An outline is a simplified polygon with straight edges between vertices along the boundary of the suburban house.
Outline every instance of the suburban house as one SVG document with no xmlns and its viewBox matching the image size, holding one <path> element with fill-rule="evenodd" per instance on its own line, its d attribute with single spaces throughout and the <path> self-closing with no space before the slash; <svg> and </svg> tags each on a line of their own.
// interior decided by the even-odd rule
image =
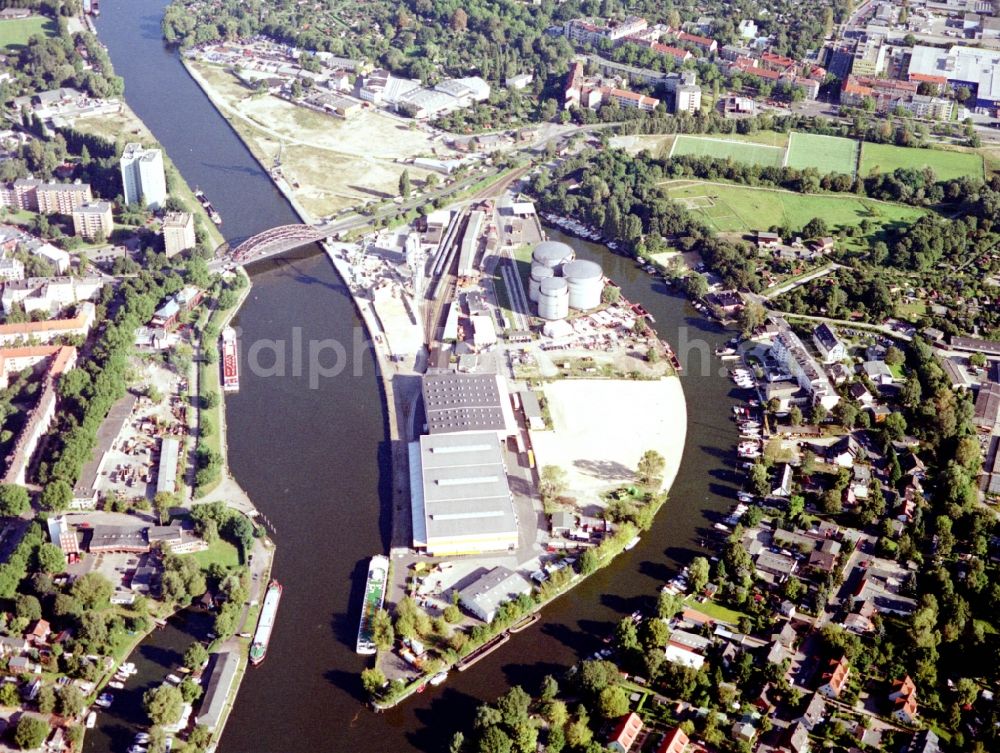
<svg viewBox="0 0 1000 753">
<path fill-rule="evenodd" d="M 814 343 L 818 351 L 821 355 L 824 363 L 828 364 L 843 360 L 847 355 L 847 347 L 837 335 L 831 326 L 823 322 L 813 330 L 812 337 Z"/>
<path fill-rule="evenodd" d="M 895 680 L 892 684 L 892 690 L 889 695 L 889 700 L 894 703 L 893 717 L 905 724 L 910 725 L 915 723 L 918 711 L 916 696 L 916 688 L 912 679 L 907 675 L 901 680 Z"/>
<path fill-rule="evenodd" d="M 850 672 L 849 662 L 845 656 L 839 660 L 832 660 L 830 663 L 830 671 L 824 673 L 823 678 L 825 682 L 818 688 L 818 692 L 827 697 L 836 699 L 840 697 L 846 687 Z"/>
</svg>

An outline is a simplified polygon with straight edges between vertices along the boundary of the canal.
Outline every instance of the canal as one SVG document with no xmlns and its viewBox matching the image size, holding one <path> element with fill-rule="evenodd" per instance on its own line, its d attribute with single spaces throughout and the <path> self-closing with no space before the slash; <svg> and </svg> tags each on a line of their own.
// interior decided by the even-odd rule
<svg viewBox="0 0 1000 753">
<path fill-rule="evenodd" d="M 362 706 L 358 674 L 366 663 L 352 652 L 366 561 L 386 546 L 387 430 L 372 354 L 353 345 L 363 331 L 346 290 L 326 258 L 312 249 L 251 269 L 254 287 L 235 323 L 241 335 L 241 392 L 226 399 L 230 463 L 235 477 L 274 524 L 278 552 L 273 573 L 286 587 L 267 661 L 248 672 L 219 749 L 223 753 L 284 753 L 289 750 L 359 751 L 373 753 L 442 750 L 456 725 L 462 723 L 481 700 L 494 698 L 514 682 L 535 686 L 546 673 L 557 672 L 592 650 L 623 614 L 651 603 L 659 586 L 695 552 L 711 526 L 704 514 L 733 504 L 732 479 L 723 462 L 733 444 L 730 386 L 713 357 L 704 370 L 693 366 L 729 335 L 629 261 L 600 247 L 569 239 L 582 256 L 600 261 L 630 299 L 643 303 L 655 317 L 658 333 L 672 343 L 695 342 L 695 349 L 680 348 L 689 421 L 684 461 L 667 505 L 638 547 L 545 610 L 541 621 L 469 671 L 388 714 L 376 715 Z M 222 214 L 226 239 L 235 242 L 270 227 L 297 221 L 291 209 L 244 146 L 159 38 L 164 0 L 105 0 L 97 27 L 118 72 L 125 80 L 127 101 L 162 143 L 189 184 L 202 188 Z M 309 344 L 336 341 L 348 355 L 345 368 L 335 377 L 310 380 Z M 120 727 L 134 719 L 111 710 L 88 737 L 87 751 L 122 751 Z M 324 364 L 332 367 L 336 346 L 322 344 Z M 147 643 L 156 652 L 168 633 L 157 630 Z M 134 700 L 123 699 L 123 708 L 134 708 Z M 247 362 L 253 352 L 257 369 Z"/>
</svg>

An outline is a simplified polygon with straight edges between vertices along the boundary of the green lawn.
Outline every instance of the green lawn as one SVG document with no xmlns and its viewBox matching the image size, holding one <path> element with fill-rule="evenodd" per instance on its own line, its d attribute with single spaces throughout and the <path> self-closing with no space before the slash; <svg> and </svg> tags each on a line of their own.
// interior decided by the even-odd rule
<svg viewBox="0 0 1000 753">
<path fill-rule="evenodd" d="M 910 224 L 925 213 L 923 209 L 859 198 L 852 195 L 805 194 L 732 185 L 724 185 L 695 181 L 683 181 L 674 188 L 667 184 L 666 190 L 671 199 L 685 199 L 685 205 L 697 212 L 714 230 L 722 232 L 746 232 L 757 229 L 765 229 L 774 225 L 787 225 L 793 228 L 802 228 L 810 219 L 822 217 L 833 231 L 840 227 L 857 225 L 867 217 L 873 224 L 872 235 L 884 227 L 897 223 Z"/>
<path fill-rule="evenodd" d="M 0 20 L 0 47 L 8 51 L 14 51 L 24 47 L 32 36 L 39 35 L 54 37 L 59 31 L 53 19 L 43 16 L 33 16 L 26 19 Z"/>
<path fill-rule="evenodd" d="M 239 565 L 239 555 L 236 547 L 227 541 L 218 539 L 205 550 L 191 555 L 203 570 L 207 569 L 212 564 L 217 563 L 227 568 L 231 567 L 235 567 Z"/>
<path fill-rule="evenodd" d="M 727 608 L 712 601 L 706 601 L 700 604 L 693 596 L 689 596 L 684 599 L 684 604 L 688 607 L 703 613 L 717 621 L 729 623 L 735 625 L 744 614 L 738 611 Z"/>
<path fill-rule="evenodd" d="M 675 140 L 671 156 L 706 156 L 721 159 L 730 159 L 736 162 L 778 167 L 782 165 L 784 157 L 784 149 L 741 141 L 683 135 L 679 135 Z"/>
<path fill-rule="evenodd" d="M 983 157 L 975 153 L 946 150 L 899 147 L 892 145 L 865 143 L 862 148 L 861 171 L 862 176 L 867 176 L 873 173 L 891 172 L 899 168 L 918 168 L 930 167 L 934 172 L 938 180 L 949 180 L 964 176 L 968 176 L 979 179 L 983 179 Z"/>
<path fill-rule="evenodd" d="M 852 139 L 796 132 L 790 138 L 786 166 L 801 169 L 811 167 L 816 168 L 821 174 L 836 173 L 854 175 L 857 163 L 858 142 Z"/>
</svg>

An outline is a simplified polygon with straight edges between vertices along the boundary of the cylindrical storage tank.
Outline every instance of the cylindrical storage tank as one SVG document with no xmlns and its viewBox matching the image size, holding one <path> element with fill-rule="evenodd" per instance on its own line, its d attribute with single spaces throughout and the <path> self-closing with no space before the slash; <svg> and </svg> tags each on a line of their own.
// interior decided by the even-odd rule
<svg viewBox="0 0 1000 753">
<path fill-rule="evenodd" d="M 537 262 L 532 264 L 529 282 L 528 296 L 530 301 L 537 302 L 539 295 L 539 286 L 542 280 L 551 278 L 555 275 L 555 271 L 551 268 Z"/>
<path fill-rule="evenodd" d="M 569 314 L 569 293 L 567 281 L 563 278 L 557 277 L 552 277 L 541 281 L 539 288 L 538 311 L 540 317 L 547 320 L 556 320 L 563 319 Z"/>
<path fill-rule="evenodd" d="M 575 251 L 568 245 L 564 243 L 555 241 L 543 241 L 535 246 L 532 256 L 533 262 L 546 266 L 550 268 L 555 268 L 564 263 L 571 261 L 575 258 Z"/>
<path fill-rule="evenodd" d="M 603 288 L 603 272 L 601 266 L 594 262 L 586 260 L 576 260 L 564 265 L 562 269 L 564 278 L 568 281 L 569 305 L 572 309 L 584 311 L 593 309 L 600 305 Z"/>
</svg>

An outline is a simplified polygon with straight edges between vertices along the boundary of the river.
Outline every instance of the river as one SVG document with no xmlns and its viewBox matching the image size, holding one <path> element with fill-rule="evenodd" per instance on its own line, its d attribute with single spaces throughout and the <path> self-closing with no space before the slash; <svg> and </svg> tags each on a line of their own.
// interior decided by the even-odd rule
<svg viewBox="0 0 1000 753">
<path fill-rule="evenodd" d="M 720 511 L 733 504 L 732 479 L 722 463 L 734 439 L 730 420 L 731 386 L 712 357 L 709 374 L 693 373 L 685 350 L 680 348 L 689 421 L 685 455 L 669 501 L 638 547 L 545 610 L 541 621 L 470 671 L 388 713 L 377 715 L 362 706 L 358 674 L 366 663 L 352 651 L 367 558 L 386 547 L 387 430 L 372 354 L 362 350 L 340 375 L 310 384 L 308 363 L 297 371 L 293 343 L 336 339 L 350 355 L 360 323 L 346 290 L 326 258 L 313 248 L 251 269 L 254 288 L 235 322 L 241 333 L 242 391 L 226 399 L 230 463 L 235 477 L 274 524 L 278 550 L 273 574 L 286 586 L 268 658 L 261 667 L 248 672 L 219 749 L 223 753 L 284 753 L 290 750 L 345 751 L 372 753 L 443 750 L 453 730 L 482 699 L 492 699 L 517 681 L 534 687 L 547 672 L 558 672 L 592 649 L 622 615 L 653 602 L 658 587 L 695 551 L 710 527 L 704 511 Z M 159 37 L 164 0 L 105 0 L 97 27 L 119 74 L 125 78 L 127 101 L 159 139 L 189 184 L 202 188 L 222 214 L 226 238 L 233 243 L 272 226 L 297 221 L 288 203 Z M 622 258 L 600 247 L 570 239 L 581 256 L 601 261 L 629 298 L 642 303 L 655 315 L 657 332 L 672 343 L 702 339 L 708 352 L 729 335 L 718 326 L 703 320 L 684 300 Z M 121 725 L 132 720 L 112 710 L 88 736 L 87 751 L 121 751 Z M 247 353 L 261 347 L 260 365 L 272 367 L 282 342 L 286 352 L 276 368 L 250 370 Z M 168 633 L 157 631 L 146 643 L 155 650 Z"/>
</svg>

